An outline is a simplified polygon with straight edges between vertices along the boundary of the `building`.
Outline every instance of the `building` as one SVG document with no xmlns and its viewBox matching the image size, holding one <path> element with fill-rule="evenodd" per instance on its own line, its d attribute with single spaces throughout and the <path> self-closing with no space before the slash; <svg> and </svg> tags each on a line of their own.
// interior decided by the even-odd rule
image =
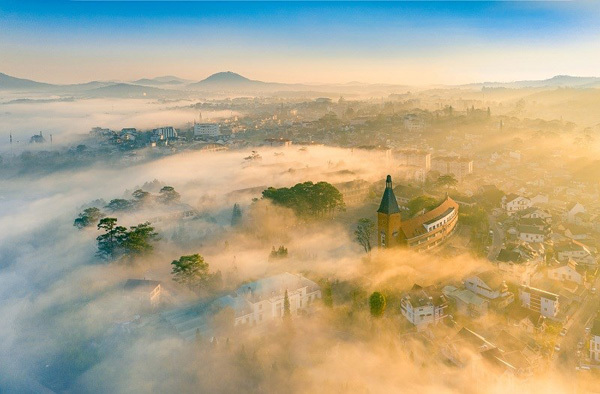
<svg viewBox="0 0 600 394">
<path fill-rule="evenodd" d="M 577 271 L 577 263 L 573 260 L 569 260 L 568 262 L 552 268 L 547 269 L 547 278 L 563 282 L 568 281 L 574 282 L 581 285 L 583 282 L 583 275 Z"/>
<path fill-rule="evenodd" d="M 457 312 L 470 317 L 475 318 L 483 316 L 487 313 L 489 305 L 489 301 L 467 289 L 459 289 L 453 286 L 448 285 L 443 288 L 442 292 L 448 299 L 454 301 Z"/>
<path fill-rule="evenodd" d="M 587 246 L 580 242 L 575 240 L 568 240 L 568 241 L 557 244 L 554 248 L 558 261 L 564 262 L 572 260 L 581 265 L 588 266 L 594 266 L 598 263 L 595 256 Z"/>
<path fill-rule="evenodd" d="M 395 156 L 400 166 L 412 166 L 416 167 L 429 171 L 431 168 L 431 154 L 425 151 L 409 149 L 401 150 L 395 152 Z"/>
<path fill-rule="evenodd" d="M 537 226 L 531 225 L 519 225 L 517 228 L 519 240 L 529 243 L 543 243 L 546 239 L 549 234 L 549 229 L 541 229 Z"/>
<path fill-rule="evenodd" d="M 530 208 L 532 205 L 531 200 L 525 197 L 516 194 L 512 193 L 502 197 L 502 207 L 510 217 L 517 212 Z"/>
<path fill-rule="evenodd" d="M 404 116 L 403 120 L 403 124 L 405 129 L 410 132 L 419 132 L 423 130 L 425 126 L 425 124 L 424 120 L 419 117 L 418 115 L 414 114 L 408 114 Z"/>
<path fill-rule="evenodd" d="M 593 324 L 590 334 L 590 359 L 600 363 L 600 318 L 596 318 Z"/>
<path fill-rule="evenodd" d="M 467 289 L 489 300 L 491 306 L 495 307 L 497 309 L 503 309 L 514 301 L 514 294 L 508 291 L 508 287 L 500 274 L 493 270 L 489 270 L 472 276 L 465 279 L 464 284 Z"/>
<path fill-rule="evenodd" d="M 162 291 L 161 283 L 159 281 L 140 279 L 128 279 L 124 286 L 124 290 L 127 296 L 140 302 L 144 306 L 157 307 L 160 303 Z"/>
<path fill-rule="evenodd" d="M 161 140 L 165 139 L 169 139 L 176 138 L 177 136 L 177 132 L 173 127 L 169 126 L 168 127 L 164 127 L 158 128 L 153 130 L 153 135 L 158 136 Z"/>
<path fill-rule="evenodd" d="M 425 288 L 415 284 L 410 291 L 402 297 L 401 304 L 401 313 L 408 321 L 419 329 L 423 329 L 430 324 L 436 324 L 442 320 L 447 316 L 446 312 L 448 305 L 447 301 L 443 293 L 430 286 Z"/>
<path fill-rule="evenodd" d="M 458 180 L 462 180 L 466 176 L 473 173 L 473 161 L 467 158 L 450 156 L 448 157 L 435 157 L 431 159 L 431 170 L 439 172 L 442 175 L 454 175 Z"/>
<path fill-rule="evenodd" d="M 519 297 L 523 306 L 534 311 L 539 313 L 544 316 L 553 318 L 557 316 L 559 309 L 559 295 L 539 289 L 523 285 L 519 290 Z"/>
<path fill-rule="evenodd" d="M 577 202 L 572 204 L 567 208 L 567 211 L 565 215 L 565 218 L 568 222 L 573 223 L 576 221 L 576 216 L 581 213 L 585 213 L 586 212 L 586 208 L 580 203 Z"/>
<path fill-rule="evenodd" d="M 392 186 L 391 176 L 387 175 L 386 186 L 378 212 L 378 246 L 384 248 L 400 245 L 419 251 L 426 250 L 438 246 L 454 233 L 458 220 L 458 205 L 455 201 L 448 197 L 437 207 L 423 214 L 402 222 L 400 211 Z"/>
<path fill-rule="evenodd" d="M 497 259 L 498 270 L 504 279 L 509 282 L 519 285 L 525 284 L 529 285 L 532 277 L 537 270 L 540 263 L 544 261 L 543 255 L 534 249 L 529 244 L 525 243 L 514 246 L 501 249 Z"/>
<path fill-rule="evenodd" d="M 340 183 L 334 185 L 338 191 L 342 194 L 344 203 L 348 206 L 356 205 L 365 202 L 365 201 L 369 195 L 371 189 L 370 184 L 366 181 L 361 179 L 357 179 L 352 181 Z"/>
<path fill-rule="evenodd" d="M 194 305 L 162 313 L 161 317 L 186 340 L 193 340 L 198 333 L 204 337 L 218 336 L 219 332 L 213 323 L 215 316 L 221 312 L 229 311 L 230 326 L 240 328 L 257 326 L 276 321 L 283 316 L 285 295 L 287 291 L 291 315 L 295 316 L 309 309 L 316 300 L 321 298 L 321 291 L 319 286 L 314 282 L 300 275 L 287 273 L 277 275 L 242 285 L 236 291 L 205 304 Z"/>
<path fill-rule="evenodd" d="M 220 128 L 219 124 L 215 123 L 194 123 L 194 137 L 216 137 L 220 135 Z"/>
</svg>

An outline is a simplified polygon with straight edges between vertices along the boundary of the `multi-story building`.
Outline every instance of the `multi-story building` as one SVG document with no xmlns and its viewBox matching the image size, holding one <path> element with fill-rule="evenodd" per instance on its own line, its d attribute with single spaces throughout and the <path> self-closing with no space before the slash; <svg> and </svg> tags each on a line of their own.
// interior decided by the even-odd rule
<svg viewBox="0 0 600 394">
<path fill-rule="evenodd" d="M 524 285 L 519 290 L 519 297 L 523 306 L 536 312 L 537 312 L 546 317 L 556 317 L 559 311 L 559 295 L 543 290 Z"/>
<path fill-rule="evenodd" d="M 577 262 L 571 260 L 566 263 L 548 269 L 547 274 L 548 278 L 563 282 L 567 281 L 574 282 L 578 284 L 583 284 L 583 276 L 577 269 Z"/>
<path fill-rule="evenodd" d="M 596 318 L 593 324 L 590 334 L 590 359 L 600 363 L 600 318 Z"/>
<path fill-rule="evenodd" d="M 446 312 L 448 305 L 447 301 L 442 292 L 430 286 L 425 288 L 415 284 L 408 294 L 403 295 L 401 302 L 401 313 L 408 321 L 419 329 L 423 329 L 430 324 L 436 324 L 447 316 Z"/>
<path fill-rule="evenodd" d="M 498 269 L 502 277 L 509 282 L 520 285 L 524 284 L 529 285 L 532 277 L 537 270 L 539 265 L 544 259 L 543 255 L 537 252 L 526 243 L 512 247 L 502 248 L 497 258 Z"/>
<path fill-rule="evenodd" d="M 173 127 L 169 126 L 168 127 L 164 127 L 158 128 L 153 130 L 153 134 L 161 139 L 165 139 L 176 138 L 177 136 L 177 132 Z"/>
<path fill-rule="evenodd" d="M 219 124 L 215 123 L 194 123 L 194 137 L 216 137 L 220 135 L 220 129 Z"/>
<path fill-rule="evenodd" d="M 400 166 L 412 166 L 416 167 L 429 171 L 431 168 L 431 155 L 429 152 L 413 149 L 407 149 L 403 150 L 395 151 L 395 156 Z"/>
<path fill-rule="evenodd" d="M 473 173 L 473 160 L 467 158 L 461 157 L 454 157 L 450 156 L 448 157 L 435 157 L 431 159 L 431 170 L 439 172 L 442 175 L 454 175 L 458 180 L 462 180 L 466 176 Z"/>
<path fill-rule="evenodd" d="M 370 184 L 366 181 L 361 179 L 357 179 L 352 181 L 340 183 L 334 185 L 342 195 L 345 204 L 349 206 L 360 204 L 364 202 L 367 198 L 371 189 Z"/>
<path fill-rule="evenodd" d="M 424 120 L 417 115 L 415 114 L 407 114 L 403 119 L 403 123 L 406 130 L 410 132 L 419 132 L 423 130 L 425 126 L 425 124 Z"/>
<path fill-rule="evenodd" d="M 506 212 L 510 216 L 517 212 L 530 208 L 532 205 L 531 200 L 526 197 L 520 196 L 516 194 L 510 194 L 502 197 L 502 207 Z"/>
<path fill-rule="evenodd" d="M 398 245 L 403 245 L 418 251 L 430 249 L 439 245 L 454 233 L 458 220 L 458 205 L 455 201 L 448 197 L 437 207 L 423 214 L 407 220 L 402 221 L 400 211 L 392 186 L 391 176 L 387 175 L 386 186 L 378 212 L 378 247 L 392 247 Z"/>
</svg>

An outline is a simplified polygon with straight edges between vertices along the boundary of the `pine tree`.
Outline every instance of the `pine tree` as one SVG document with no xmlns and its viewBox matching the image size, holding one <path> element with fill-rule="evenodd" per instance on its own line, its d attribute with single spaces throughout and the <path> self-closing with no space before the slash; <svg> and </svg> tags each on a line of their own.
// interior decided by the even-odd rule
<svg viewBox="0 0 600 394">
<path fill-rule="evenodd" d="M 286 319 L 286 320 L 291 318 L 290 302 L 289 301 L 288 293 L 287 288 L 285 291 L 283 309 L 283 318 Z"/>
</svg>

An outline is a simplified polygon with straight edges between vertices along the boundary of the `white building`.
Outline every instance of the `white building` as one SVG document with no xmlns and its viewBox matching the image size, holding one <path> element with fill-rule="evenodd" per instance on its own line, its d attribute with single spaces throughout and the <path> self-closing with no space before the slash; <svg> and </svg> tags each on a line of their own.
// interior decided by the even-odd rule
<svg viewBox="0 0 600 394">
<path fill-rule="evenodd" d="M 283 317 L 285 294 L 287 290 L 291 315 L 294 316 L 310 308 L 315 301 L 321 298 L 321 290 L 316 283 L 300 275 L 284 273 L 242 285 L 234 293 L 219 298 L 208 303 L 195 304 L 185 307 L 164 312 L 160 315 L 168 325 L 176 330 L 183 339 L 192 340 L 199 334 L 203 337 L 216 337 L 220 335 L 219 329 L 214 323 L 215 316 L 221 312 L 230 319 L 229 324 L 241 328 L 261 325 L 270 322 L 275 322 Z"/>
<path fill-rule="evenodd" d="M 583 275 L 577 271 L 577 263 L 571 259 L 570 261 L 557 267 L 552 268 L 548 269 L 547 274 L 548 278 L 563 282 L 568 281 L 574 282 L 578 284 L 583 284 Z"/>
<path fill-rule="evenodd" d="M 227 305 L 235 305 L 235 326 L 247 324 L 253 325 L 283 317 L 285 292 L 287 291 L 290 304 L 290 313 L 295 316 L 299 311 L 307 309 L 310 304 L 321 297 L 320 287 L 314 282 L 299 275 L 284 273 L 278 275 L 246 284 L 240 287 L 236 292 L 235 296 L 230 295 L 222 297 Z"/>
<path fill-rule="evenodd" d="M 534 206 L 518 211 L 518 216 L 523 219 L 541 219 L 548 223 L 552 220 L 552 215 L 546 210 L 541 209 Z M 532 204 L 534 204 L 534 200 L 531 200 Z"/>
<path fill-rule="evenodd" d="M 546 317 L 556 317 L 559 310 L 559 295 L 539 289 L 527 286 L 522 286 L 519 290 L 519 295 L 522 306 L 537 312 Z"/>
<path fill-rule="evenodd" d="M 414 114 L 407 114 L 403 119 L 403 123 L 406 130 L 412 132 L 419 132 L 423 130 L 425 125 L 425 124 L 424 120 L 419 117 L 418 115 Z"/>
<path fill-rule="evenodd" d="M 572 204 L 567 210 L 566 215 L 566 220 L 569 222 L 574 223 L 576 220 L 576 215 L 580 213 L 585 213 L 586 211 L 585 207 L 581 204 L 577 202 L 577 203 Z"/>
<path fill-rule="evenodd" d="M 197 137 L 205 136 L 212 137 L 216 137 L 220 135 L 220 128 L 219 124 L 215 123 L 194 123 L 194 136 Z"/>
<path fill-rule="evenodd" d="M 508 287 L 500 274 L 493 270 L 489 270 L 472 276 L 465 279 L 464 284 L 467 289 L 489 300 L 491 304 L 500 309 L 505 307 L 514 301 L 514 295 L 508 291 Z"/>
<path fill-rule="evenodd" d="M 520 285 L 524 284 L 529 285 L 532 277 L 537 270 L 539 265 L 543 260 L 543 256 L 527 244 L 523 244 L 512 248 L 505 248 L 501 250 L 497 258 L 498 270 L 504 279 L 512 283 Z"/>
<path fill-rule="evenodd" d="M 517 227 L 519 238 L 521 241 L 529 243 L 543 243 L 548 235 L 548 231 L 539 228 L 535 226 L 529 225 L 521 225 Z"/>
<path fill-rule="evenodd" d="M 164 127 L 158 128 L 153 130 L 153 134 L 160 137 L 160 139 L 164 139 L 175 138 L 177 137 L 177 132 L 173 127 L 169 126 L 168 127 Z"/>
<path fill-rule="evenodd" d="M 403 150 L 396 151 L 394 155 L 398 162 L 399 166 L 404 166 L 417 167 L 426 171 L 429 171 L 431 168 L 431 155 L 429 152 L 413 149 L 405 149 Z"/>
<path fill-rule="evenodd" d="M 451 156 L 449 157 L 435 157 L 431 159 L 431 170 L 439 172 L 442 175 L 454 175 L 458 180 L 462 180 L 466 176 L 473 173 L 473 160 L 467 158 L 461 157 L 455 157 Z"/>
<path fill-rule="evenodd" d="M 502 207 L 506 212 L 510 216 L 519 211 L 524 210 L 532 206 L 531 200 L 525 197 L 514 194 L 511 194 L 503 196 L 502 201 Z"/>
<path fill-rule="evenodd" d="M 124 290 L 127 296 L 134 299 L 147 306 L 155 307 L 160 304 L 162 289 L 160 282 L 158 281 L 142 279 L 128 279 L 124 286 Z"/>
<path fill-rule="evenodd" d="M 594 322 L 590 335 L 590 358 L 596 362 L 600 362 L 600 318 L 597 318 Z"/>
<path fill-rule="evenodd" d="M 569 241 L 556 245 L 554 249 L 558 260 L 562 262 L 573 260 L 578 263 L 583 265 L 594 266 L 598 263 L 597 262 L 596 258 L 592 253 L 588 247 L 581 243 L 575 240 L 569 240 Z"/>
<path fill-rule="evenodd" d="M 446 312 L 448 305 L 447 301 L 444 295 L 440 292 L 431 287 L 423 288 L 418 285 L 414 285 L 410 292 L 403 296 L 401 302 L 401 313 L 406 319 L 420 330 L 425 328 L 430 324 L 436 324 L 447 316 Z"/>
</svg>

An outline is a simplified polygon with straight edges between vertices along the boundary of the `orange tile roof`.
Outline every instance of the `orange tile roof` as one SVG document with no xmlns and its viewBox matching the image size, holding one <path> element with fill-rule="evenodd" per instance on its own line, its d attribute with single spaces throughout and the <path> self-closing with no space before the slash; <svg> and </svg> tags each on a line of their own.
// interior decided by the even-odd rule
<svg viewBox="0 0 600 394">
<path fill-rule="evenodd" d="M 454 208 L 457 212 L 458 208 L 458 204 L 450 197 L 446 197 L 446 199 L 437 207 L 423 214 L 405 221 L 401 222 L 401 228 L 406 238 L 409 239 L 427 233 L 423 225 L 427 222 L 442 214 L 449 209 Z"/>
</svg>

